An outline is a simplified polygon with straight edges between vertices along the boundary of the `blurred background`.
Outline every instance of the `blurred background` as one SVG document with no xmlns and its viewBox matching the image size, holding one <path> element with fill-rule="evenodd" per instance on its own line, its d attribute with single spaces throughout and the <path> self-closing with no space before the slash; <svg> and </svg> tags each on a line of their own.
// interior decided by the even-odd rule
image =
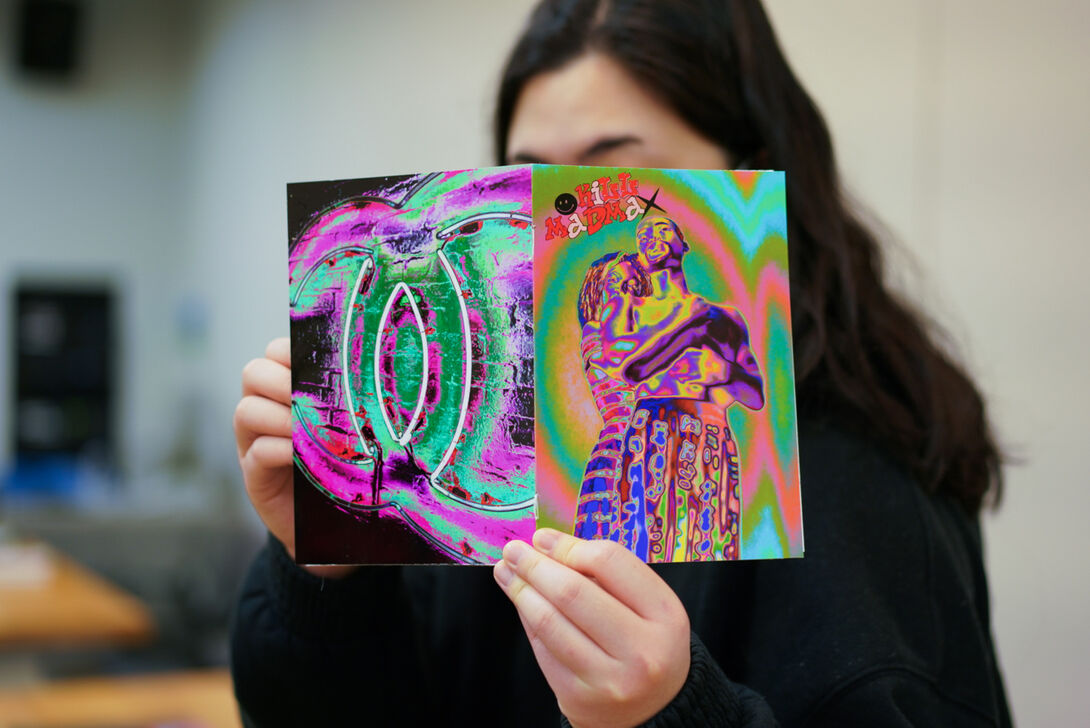
<svg viewBox="0 0 1090 728">
<path fill-rule="evenodd" d="M 39 724 L 60 724 L 70 703 L 88 725 L 87 690 L 101 690 L 117 705 L 159 694 L 151 713 L 106 720 L 118 725 L 182 719 L 211 726 L 234 724 L 226 673 L 226 626 L 243 572 L 264 535 L 243 493 L 231 427 L 242 366 L 276 336 L 287 334 L 285 183 L 489 165 L 489 113 L 500 66 L 531 1 L 294 2 L 284 0 L 73 0 L 66 2 L 0 0 L 0 540 L 0 715 L 33 710 Z M 1081 461 L 1090 388 L 1084 381 L 1087 236 L 1077 218 L 1090 200 L 1090 51 L 1084 42 L 1090 5 L 1074 0 L 923 0 L 912 2 L 766 0 L 786 54 L 830 122 L 847 187 L 886 231 L 892 280 L 940 323 L 988 396 L 999 434 L 1013 456 L 1003 508 L 984 519 L 995 631 L 1013 712 L 1021 725 L 1076 725 L 1085 714 L 1074 681 L 1090 672 L 1090 588 L 1080 553 L 1090 498 Z"/>
</svg>

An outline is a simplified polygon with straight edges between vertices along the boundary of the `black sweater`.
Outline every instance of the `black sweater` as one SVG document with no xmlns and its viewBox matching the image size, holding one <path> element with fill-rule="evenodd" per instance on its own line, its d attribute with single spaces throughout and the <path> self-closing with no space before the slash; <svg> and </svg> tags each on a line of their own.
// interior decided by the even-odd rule
<svg viewBox="0 0 1090 728">
<path fill-rule="evenodd" d="M 950 500 L 928 495 L 872 446 L 820 424 L 802 424 L 800 434 L 806 554 L 804 559 L 655 566 L 686 605 L 693 629 L 691 670 L 682 692 L 649 724 L 656 726 L 1008 726 L 1010 719 L 992 642 L 978 524 Z M 232 670 L 244 720 L 251 725 L 356 725 L 381 715 L 383 725 L 558 726 L 562 719 L 510 603 L 496 585 L 488 568 L 433 566 L 363 568 L 343 581 L 320 580 L 296 567 L 276 540 L 270 539 L 246 579 L 232 629 Z"/>
</svg>

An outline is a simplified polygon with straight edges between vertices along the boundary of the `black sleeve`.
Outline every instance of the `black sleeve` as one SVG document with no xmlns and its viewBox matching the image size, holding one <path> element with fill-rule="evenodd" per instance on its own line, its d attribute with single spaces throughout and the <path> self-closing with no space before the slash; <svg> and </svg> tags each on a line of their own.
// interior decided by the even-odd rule
<svg viewBox="0 0 1090 728">
<path fill-rule="evenodd" d="M 969 705 L 960 702 L 926 677 L 902 666 L 875 669 L 859 677 L 828 698 L 823 707 L 805 721 L 806 725 L 816 728 L 862 725 L 889 728 L 916 728 L 941 725 L 982 726 L 1003 725 Z M 694 633 L 691 640 L 692 660 L 689 676 L 681 691 L 667 707 L 645 724 L 645 728 L 687 728 L 694 725 L 712 728 L 775 728 L 780 725 L 764 697 L 744 685 L 729 680 Z"/>
<path fill-rule="evenodd" d="M 698 564 L 671 565 L 659 571 L 684 602 L 695 634 L 690 675 L 681 692 L 649 725 L 766 726 L 1010 726 L 991 640 L 979 546 L 966 535 L 973 520 L 948 499 L 928 494 L 870 443 L 838 431 L 811 427 L 803 430 L 803 507 L 806 517 L 806 558 L 716 565 Z"/>
<path fill-rule="evenodd" d="M 670 704 L 645 725 L 649 728 L 681 728 L 691 726 L 702 726 L 730 728 L 773 728 L 779 725 L 765 699 L 746 686 L 730 681 L 695 633 L 691 637 L 691 661 L 689 674 L 683 688 Z"/>
<path fill-rule="evenodd" d="M 427 720 L 431 710 L 418 691 L 409 693 L 421 671 L 420 647 L 416 642 L 417 630 L 410 628 L 415 616 L 404 586 L 401 567 L 363 567 L 344 580 L 321 580 L 295 565 L 279 542 L 271 537 L 247 575 L 231 627 L 231 671 L 243 721 L 248 726 L 348 725 L 358 723 L 363 706 L 383 706 L 405 726 Z"/>
<path fill-rule="evenodd" d="M 640 728 L 690 728 L 694 726 L 705 728 L 776 728 L 778 725 L 767 702 L 759 695 L 745 686 L 730 681 L 694 632 L 690 637 L 691 661 L 688 677 L 680 692 L 665 708 Z M 571 728 L 571 723 L 562 717 L 561 728 Z"/>
<path fill-rule="evenodd" d="M 857 440 L 810 430 L 803 450 L 807 550 L 805 558 L 721 564 L 676 564 L 658 571 L 685 602 L 693 629 L 690 672 L 681 691 L 648 726 L 840 726 L 1010 725 L 985 611 L 987 595 L 970 577 L 975 567 L 983 578 L 978 544 L 962 535 L 973 522 L 949 503 L 924 493 L 911 479 Z M 494 584 L 487 569 L 404 567 L 365 567 L 342 581 L 321 580 L 298 568 L 272 538 L 249 572 L 232 627 L 232 670 L 243 719 L 249 725 L 353 725 L 377 706 L 397 724 L 503 724 L 514 714 L 521 725 L 557 725 L 556 703 L 538 670 L 513 608 Z"/>
<path fill-rule="evenodd" d="M 861 725 L 889 728 L 907 728 L 946 725 L 973 726 L 998 725 L 986 715 L 944 693 L 941 687 L 922 676 L 902 667 L 877 668 L 862 675 L 828 698 L 823 707 L 804 723 L 815 728 Z M 688 728 L 692 726 L 711 728 L 776 728 L 780 725 L 764 697 L 744 685 L 730 681 L 695 634 L 691 638 L 692 661 L 689 675 L 682 689 L 670 704 L 641 728 Z M 562 723 L 563 728 L 571 728 L 566 718 Z"/>
<path fill-rule="evenodd" d="M 831 697 L 827 704 L 806 723 L 814 728 L 830 728 L 848 725 L 878 726 L 884 728 L 915 728 L 931 726 L 963 726 L 967 728 L 979 728 L 1009 725 L 1009 721 L 986 714 L 946 693 L 943 687 L 928 677 L 899 667 L 879 668 L 859 678 L 848 689 Z"/>
</svg>

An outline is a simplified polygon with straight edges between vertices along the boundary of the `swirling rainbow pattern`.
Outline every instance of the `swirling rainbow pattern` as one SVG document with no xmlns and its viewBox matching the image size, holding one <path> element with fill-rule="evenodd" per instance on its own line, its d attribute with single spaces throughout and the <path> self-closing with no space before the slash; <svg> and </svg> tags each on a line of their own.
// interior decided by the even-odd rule
<svg viewBox="0 0 1090 728">
<path fill-rule="evenodd" d="M 640 218 L 612 220 L 592 233 L 574 227 L 575 237 L 557 236 L 561 197 L 594 180 L 609 178 L 613 183 L 626 174 L 637 183 L 641 209 L 654 199 L 650 214 L 663 214 L 677 223 L 690 247 L 683 264 L 690 290 L 711 302 L 736 308 L 748 323 L 750 346 L 764 377 L 765 405 L 754 411 L 733 403 L 726 413 L 737 448 L 741 503 L 740 558 L 751 559 L 801 556 L 803 543 L 791 335 L 784 175 L 773 171 L 709 171 L 540 166 L 534 168 L 534 265 L 537 489 L 539 501 L 538 525 L 571 532 L 585 467 L 603 425 L 583 368 L 578 310 L 580 288 L 590 264 L 610 252 L 635 252 L 635 234 Z"/>
</svg>

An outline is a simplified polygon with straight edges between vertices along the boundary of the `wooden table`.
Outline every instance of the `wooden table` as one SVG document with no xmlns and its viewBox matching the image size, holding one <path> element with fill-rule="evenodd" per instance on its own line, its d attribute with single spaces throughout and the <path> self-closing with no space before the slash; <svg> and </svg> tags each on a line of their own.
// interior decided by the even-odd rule
<svg viewBox="0 0 1090 728">
<path fill-rule="evenodd" d="M 25 552 L 7 551 L 15 566 L 0 583 L 0 662 L 32 658 L 32 652 L 45 648 L 77 648 L 141 643 L 153 637 L 155 627 L 149 611 L 140 601 L 52 549 L 40 544 L 23 545 Z M 220 669 L 117 677 L 98 677 L 42 682 L 38 679 L 17 680 L 0 689 L 0 728 L 34 727 L 39 728 L 172 725 L 190 728 L 238 728 L 240 722 L 228 670 Z M 19 570 L 20 563 L 32 567 Z"/>
<path fill-rule="evenodd" d="M 42 578 L 0 582 L 0 649 L 87 646 L 111 644 L 134 644 L 146 641 L 154 635 L 154 623 L 149 611 L 140 601 L 45 545 L 25 545 L 29 557 L 33 549 L 40 549 L 48 566 Z"/>
<path fill-rule="evenodd" d="M 228 672 L 222 669 L 114 678 L 91 678 L 61 681 L 9 691 L 0 691 L 0 728 L 34 727 L 39 728 L 84 728 L 165 725 L 208 728 L 239 728 L 240 722 Z"/>
</svg>

